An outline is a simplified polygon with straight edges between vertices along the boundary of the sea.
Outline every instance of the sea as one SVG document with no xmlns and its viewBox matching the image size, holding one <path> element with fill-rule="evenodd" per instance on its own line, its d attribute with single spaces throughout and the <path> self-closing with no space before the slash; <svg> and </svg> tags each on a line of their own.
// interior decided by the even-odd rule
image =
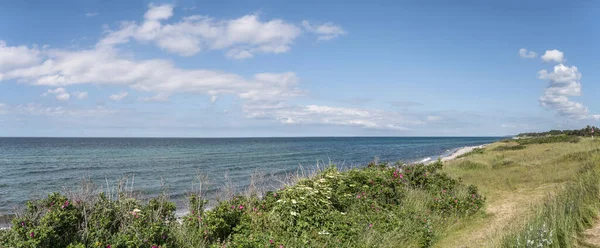
<svg viewBox="0 0 600 248">
<path fill-rule="evenodd" d="M 276 188 L 289 176 L 306 174 L 318 166 L 322 168 L 335 164 L 339 169 L 365 166 L 372 160 L 395 162 L 400 161 L 405 163 L 426 162 L 450 154 L 459 148 L 495 142 L 503 137 L 299 137 L 295 138 L 0 138 L 0 227 L 8 225 L 8 220 L 18 208 L 22 208 L 27 200 L 42 197 L 52 192 L 63 192 L 76 189 L 85 180 L 93 183 L 100 190 L 107 191 L 114 190 L 119 181 L 126 180 L 127 188 L 144 199 L 166 192 L 177 205 L 179 214 L 185 212 L 186 197 L 193 187 L 199 175 L 205 175 L 209 182 L 207 197 L 215 199 L 225 186 L 240 192 L 249 187 L 252 178 L 269 187 Z"/>
</svg>

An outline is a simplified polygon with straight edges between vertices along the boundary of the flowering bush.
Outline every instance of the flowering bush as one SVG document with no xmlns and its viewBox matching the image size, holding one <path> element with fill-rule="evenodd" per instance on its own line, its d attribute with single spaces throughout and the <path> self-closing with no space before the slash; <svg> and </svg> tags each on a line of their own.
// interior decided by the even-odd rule
<svg viewBox="0 0 600 248">
<path fill-rule="evenodd" d="M 447 219 L 472 214 L 482 207 L 484 199 L 473 185 L 468 187 L 440 172 L 442 165 L 440 161 L 429 165 L 396 165 L 371 163 L 369 167 L 341 172 L 333 166 L 312 177 L 299 180 L 296 184 L 266 193 L 262 196 L 238 196 L 226 201 L 218 202 L 210 211 L 203 211 L 207 201 L 195 193 L 190 195 L 190 212 L 182 218 L 180 224 L 174 217 L 175 205 L 162 196 L 143 204 L 138 200 L 122 196 L 115 200 L 109 199 L 102 194 L 88 202 L 75 201 L 59 194 L 51 194 L 45 199 L 28 203 L 28 209 L 25 214 L 14 219 L 12 230 L 0 234 L 0 247 L 3 243 L 9 247 L 136 247 L 161 248 L 178 247 L 320 247 L 374 246 L 380 238 L 394 237 L 399 245 L 427 247 L 432 245 L 438 233 L 449 223 Z"/>
</svg>

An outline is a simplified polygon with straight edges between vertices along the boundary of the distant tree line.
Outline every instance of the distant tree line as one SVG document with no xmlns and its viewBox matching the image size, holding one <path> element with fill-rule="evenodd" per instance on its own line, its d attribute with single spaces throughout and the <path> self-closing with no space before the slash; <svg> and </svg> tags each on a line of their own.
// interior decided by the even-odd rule
<svg viewBox="0 0 600 248">
<path fill-rule="evenodd" d="M 559 135 L 580 136 L 586 136 L 599 135 L 600 137 L 600 135 L 596 133 L 600 131 L 598 127 L 587 125 L 586 127 L 578 130 L 552 130 L 545 132 L 539 132 L 521 133 L 516 136 L 521 137 L 536 137 L 554 135 Z"/>
</svg>

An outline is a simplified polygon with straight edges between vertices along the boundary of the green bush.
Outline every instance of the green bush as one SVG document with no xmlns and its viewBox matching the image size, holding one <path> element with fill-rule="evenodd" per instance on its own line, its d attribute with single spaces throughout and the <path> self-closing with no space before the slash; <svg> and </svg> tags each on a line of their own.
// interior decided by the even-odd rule
<svg viewBox="0 0 600 248">
<path fill-rule="evenodd" d="M 553 143 L 564 142 L 577 143 L 579 142 L 581 138 L 577 136 L 558 135 L 554 135 L 552 136 L 545 136 L 539 137 L 523 138 L 515 140 L 521 145 L 536 144 Z"/>
<path fill-rule="evenodd" d="M 27 211 L 13 220 L 11 231 L 0 232 L 0 242 L 9 247 L 223 247 L 310 247 L 373 246 L 376 240 L 393 237 L 399 245 L 430 247 L 440 232 L 456 219 L 470 215 L 482 208 L 485 198 L 479 195 L 475 186 L 467 186 L 439 171 L 443 164 L 439 161 L 429 165 L 422 164 L 394 166 L 372 163 L 369 167 L 341 172 L 333 166 L 309 178 L 301 179 L 293 185 L 265 193 L 262 198 L 256 195 L 238 196 L 228 200 L 218 202 L 211 210 L 203 211 L 207 201 L 197 194 L 190 194 L 190 212 L 178 221 L 174 218 L 175 205 L 163 196 L 150 200 L 146 203 L 123 195 L 115 199 L 110 199 L 101 194 L 89 201 L 74 201 L 56 193 L 42 200 L 29 202 Z"/>
<path fill-rule="evenodd" d="M 521 150 L 526 148 L 527 147 L 521 144 L 517 144 L 519 145 L 509 146 L 507 145 L 499 146 L 493 149 L 495 151 L 508 151 L 517 150 Z"/>
</svg>

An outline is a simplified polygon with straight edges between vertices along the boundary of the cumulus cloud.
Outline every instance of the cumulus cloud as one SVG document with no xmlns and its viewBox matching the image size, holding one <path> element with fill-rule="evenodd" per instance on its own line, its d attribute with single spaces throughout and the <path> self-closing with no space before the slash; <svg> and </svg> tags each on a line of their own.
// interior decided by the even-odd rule
<svg viewBox="0 0 600 248">
<path fill-rule="evenodd" d="M 144 42 L 152 42 L 164 50 L 184 56 L 191 56 L 203 50 L 227 50 L 226 56 L 235 59 L 243 59 L 252 57 L 257 53 L 282 53 L 288 51 L 292 43 L 300 34 L 302 30 L 294 25 L 279 19 L 267 21 L 261 21 L 258 15 L 254 14 L 248 15 L 235 19 L 217 20 L 213 18 L 204 16 L 189 16 L 176 23 L 166 24 L 162 22 L 169 19 L 173 16 L 173 6 L 168 4 L 151 6 L 144 16 L 144 21 L 139 24 L 135 22 L 124 22 L 118 30 L 109 31 L 109 35 L 99 42 L 97 46 L 111 46 L 128 42 L 132 39 Z"/>
<path fill-rule="evenodd" d="M 0 39 L 0 80 L 2 80 L 2 72 L 5 71 L 25 66 L 28 66 L 36 64 L 40 62 L 40 58 L 39 56 L 40 52 L 36 47 L 31 48 L 24 46 L 8 46 L 6 42 Z"/>
<path fill-rule="evenodd" d="M 549 72 L 546 70 L 539 71 L 539 79 L 547 80 L 549 83 L 545 90 L 543 95 L 539 99 L 541 105 L 550 109 L 554 109 L 561 116 L 577 119 L 600 119 L 594 115 L 590 115 L 587 107 L 580 103 L 570 100 L 569 97 L 578 96 L 582 94 L 580 81 L 581 77 L 581 74 L 576 66 L 568 66 L 561 64 L 554 66 L 553 71 Z M 560 57 L 562 58 L 562 52 Z"/>
<path fill-rule="evenodd" d="M 340 26 L 335 25 L 332 23 L 327 23 L 320 25 L 312 25 L 309 21 L 305 20 L 301 23 L 305 30 L 306 30 L 317 35 L 319 41 L 323 41 L 330 40 L 339 36 L 347 34 L 346 33 L 345 29 L 344 31 Z"/>
<path fill-rule="evenodd" d="M 535 58 L 537 55 L 537 53 L 532 51 L 530 51 L 525 48 L 521 48 L 519 51 L 519 56 L 522 58 L 530 58 L 528 59 Z"/>
<path fill-rule="evenodd" d="M 42 94 L 42 96 L 55 95 L 56 99 L 60 101 L 66 101 L 70 99 L 70 95 L 65 89 L 61 87 L 62 88 L 50 89 L 46 92 Z"/>
<path fill-rule="evenodd" d="M 128 96 L 128 92 L 124 91 L 114 94 L 110 95 L 109 98 L 110 100 L 115 101 L 120 101 L 127 97 Z"/>
<path fill-rule="evenodd" d="M 555 49 L 553 50 L 546 50 L 545 52 L 541 57 L 542 60 L 546 62 L 551 62 L 562 63 L 564 58 L 564 54 L 560 51 Z"/>
</svg>

